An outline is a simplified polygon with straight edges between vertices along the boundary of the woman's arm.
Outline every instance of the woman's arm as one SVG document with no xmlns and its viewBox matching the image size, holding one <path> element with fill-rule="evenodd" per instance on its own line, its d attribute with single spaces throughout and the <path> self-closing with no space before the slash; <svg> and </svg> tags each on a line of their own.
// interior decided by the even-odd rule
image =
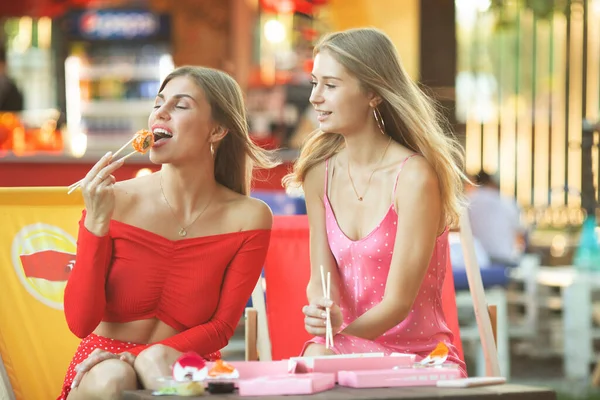
<svg viewBox="0 0 600 400">
<path fill-rule="evenodd" d="M 395 207 L 398 212 L 397 230 L 390 270 L 387 280 L 383 300 L 371 309 L 359 317 L 344 329 L 343 333 L 367 339 L 375 339 L 404 320 L 411 309 L 429 265 L 443 216 L 439 185 L 435 172 L 423 158 L 419 157 L 408 162 L 398 179 L 398 190 L 395 197 Z"/>
<path fill-rule="evenodd" d="M 97 236 L 88 230 L 85 225 L 86 210 L 85 209 L 79 222 L 79 230 L 77 242 L 77 251 L 75 264 L 68 279 L 64 294 L 64 311 L 67 323 L 71 331 L 80 338 L 88 336 L 99 324 L 103 318 L 106 305 L 105 282 L 112 256 L 113 246 L 112 240 L 109 235 Z"/>
<path fill-rule="evenodd" d="M 272 215 L 268 206 L 261 202 L 259 213 L 254 216 L 251 230 L 257 230 L 251 233 L 232 260 L 226 270 L 220 292 L 220 296 L 217 308 L 214 314 L 208 322 L 191 328 L 159 342 L 135 347 L 127 351 L 135 356 L 153 344 L 160 344 L 171 347 L 181 352 L 194 351 L 201 355 L 206 355 L 219 350 L 227 345 L 236 328 L 243 313 L 244 309 L 261 274 L 266 257 L 270 239 L 272 222 Z"/>
<path fill-rule="evenodd" d="M 304 188 L 307 211 L 310 230 L 310 257 L 311 271 L 309 283 L 307 287 L 307 296 L 309 305 L 323 297 L 323 293 L 320 266 L 323 265 L 325 276 L 329 271 L 331 274 L 331 297 L 335 304 L 339 304 L 339 276 L 335 260 L 331 252 L 327 238 L 326 227 L 326 222 L 324 202 L 325 190 L 325 164 L 324 162 L 315 166 L 307 173 L 304 184 Z"/>
</svg>

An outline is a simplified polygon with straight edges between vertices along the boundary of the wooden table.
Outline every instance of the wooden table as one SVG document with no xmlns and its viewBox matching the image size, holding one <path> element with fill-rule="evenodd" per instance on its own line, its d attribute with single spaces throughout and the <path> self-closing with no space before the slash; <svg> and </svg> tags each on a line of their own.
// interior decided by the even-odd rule
<svg viewBox="0 0 600 400">
<path fill-rule="evenodd" d="M 520 400 L 557 400 L 556 394 L 552 389 L 509 384 L 476 388 L 454 389 L 447 388 L 427 387 L 384 388 L 370 389 L 356 389 L 338 386 L 331 390 L 308 396 L 263 396 L 270 400 L 289 400 L 306 399 L 317 400 L 328 399 L 361 400 L 374 399 L 403 400 L 418 399 L 422 400 L 433 399 L 456 400 L 468 398 L 473 399 Z M 181 400 L 185 397 L 173 396 L 152 396 L 150 391 L 128 391 L 123 394 L 122 400 Z M 243 397 L 236 394 L 217 395 L 219 400 L 229 400 L 234 399 L 238 400 L 246 398 L 252 399 L 258 397 Z M 190 399 L 200 399 L 204 396 L 197 397 L 186 397 Z"/>
</svg>

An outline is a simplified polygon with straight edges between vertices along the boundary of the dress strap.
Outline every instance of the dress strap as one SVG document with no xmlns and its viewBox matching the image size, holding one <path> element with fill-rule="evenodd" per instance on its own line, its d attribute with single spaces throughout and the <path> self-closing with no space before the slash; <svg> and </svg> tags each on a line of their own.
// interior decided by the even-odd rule
<svg viewBox="0 0 600 400">
<path fill-rule="evenodd" d="M 325 171 L 324 190 L 324 197 L 326 198 L 328 195 L 328 175 L 329 177 L 328 168 L 329 158 L 325 160 Z"/>
<path fill-rule="evenodd" d="M 399 176 L 402 171 L 404 166 L 409 159 L 413 157 L 419 155 L 416 153 L 414 153 L 408 156 L 401 162 L 399 171 L 398 172 L 395 179 L 395 182 L 392 194 L 392 199 L 395 198 L 395 194 L 398 182 L 398 180 Z"/>
</svg>

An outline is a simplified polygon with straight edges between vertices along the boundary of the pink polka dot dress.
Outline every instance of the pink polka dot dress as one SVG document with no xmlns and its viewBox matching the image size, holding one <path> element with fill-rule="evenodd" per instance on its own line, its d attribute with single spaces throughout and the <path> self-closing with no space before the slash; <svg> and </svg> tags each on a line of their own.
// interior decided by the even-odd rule
<svg viewBox="0 0 600 400">
<path fill-rule="evenodd" d="M 324 197 L 328 243 L 337 263 L 341 283 L 340 294 L 340 306 L 344 319 L 342 330 L 360 316 L 382 301 L 392 258 L 396 234 L 398 216 L 393 204 L 378 225 L 364 238 L 357 240 L 349 239 L 339 227 L 327 195 L 328 162 L 326 162 L 325 196 Z M 335 334 L 333 351 L 338 354 L 382 352 L 387 355 L 395 352 L 416 354 L 418 360 L 428 355 L 440 341 L 444 342 L 449 348 L 448 362 L 456 363 L 466 377 L 464 362 L 459 358 L 457 350 L 453 345 L 453 334 L 446 324 L 441 302 L 442 289 L 449 257 L 448 230 L 446 229 L 437 239 L 428 269 L 408 317 L 375 340 L 369 340 L 343 334 Z M 316 336 L 307 343 L 325 343 L 324 338 Z M 411 155 L 401 163 L 401 169 Z"/>
</svg>

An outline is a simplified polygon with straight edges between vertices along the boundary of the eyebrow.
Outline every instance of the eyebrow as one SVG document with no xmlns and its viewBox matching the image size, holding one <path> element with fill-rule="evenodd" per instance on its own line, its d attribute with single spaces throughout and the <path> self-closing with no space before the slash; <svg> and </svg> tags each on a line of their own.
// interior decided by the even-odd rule
<svg viewBox="0 0 600 400">
<path fill-rule="evenodd" d="M 195 102 L 197 101 L 190 95 L 186 94 L 177 94 L 173 96 L 173 98 L 178 99 L 184 98 L 188 98 Z M 157 96 L 158 97 L 164 100 L 165 98 L 163 94 L 162 93 L 158 93 Z"/>
<path fill-rule="evenodd" d="M 335 80 L 342 81 L 342 79 L 337 77 L 331 76 L 323 76 L 322 79 L 325 80 Z M 313 74 L 310 75 L 314 78 L 318 78 Z"/>
</svg>

